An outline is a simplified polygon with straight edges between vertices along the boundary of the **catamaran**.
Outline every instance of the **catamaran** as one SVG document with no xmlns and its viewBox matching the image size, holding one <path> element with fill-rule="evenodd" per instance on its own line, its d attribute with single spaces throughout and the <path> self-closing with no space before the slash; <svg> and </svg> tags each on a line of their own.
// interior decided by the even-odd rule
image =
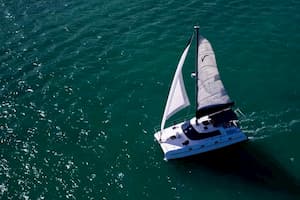
<svg viewBox="0 0 300 200">
<path fill-rule="evenodd" d="M 243 133 L 239 127 L 237 114 L 233 110 L 234 103 L 228 95 L 220 78 L 213 49 L 209 41 L 199 34 L 199 26 L 194 26 L 194 32 L 187 45 L 180 59 L 172 82 L 167 101 L 161 123 L 160 130 L 153 135 L 160 145 L 163 151 L 165 160 L 181 158 L 214 150 L 238 143 L 248 140 L 247 136 Z M 185 87 L 182 72 L 182 68 L 191 45 L 195 33 L 196 42 L 195 71 L 192 75 L 195 77 L 196 104 L 196 109 L 195 116 L 190 119 L 165 128 L 166 120 L 182 109 L 190 105 L 190 102 Z"/>
</svg>

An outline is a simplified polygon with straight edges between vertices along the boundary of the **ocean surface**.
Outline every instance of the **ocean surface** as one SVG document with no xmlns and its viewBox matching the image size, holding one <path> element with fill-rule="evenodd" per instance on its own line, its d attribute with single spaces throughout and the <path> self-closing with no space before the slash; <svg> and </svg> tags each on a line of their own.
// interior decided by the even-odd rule
<svg viewBox="0 0 300 200">
<path fill-rule="evenodd" d="M 44 0 L 0 0 L 0 199 L 35 199 L 99 199 L 106 200 L 133 199 L 189 199 L 229 200 L 235 199 L 252 200 L 270 199 L 277 200 L 300 199 L 300 11 L 300 1 L 294 0 L 279 1 L 275 0 L 236 0 L 232 1 L 212 0 L 170 1 L 146 0 L 101 0 L 48 1 Z M 169 87 L 179 58 L 196 24 L 200 25 L 200 33 L 210 40 L 215 51 L 221 77 L 230 96 L 246 116 L 241 121 L 241 127 L 250 138 L 249 142 L 214 152 L 181 160 L 164 161 L 160 146 L 153 140 L 154 128 L 160 125 Z M 193 45 L 184 67 L 184 77 L 190 98 L 194 100 L 194 80 L 189 77 L 194 70 L 194 47 Z M 176 117 L 194 113 L 193 102 L 191 107 L 179 113 Z"/>
</svg>

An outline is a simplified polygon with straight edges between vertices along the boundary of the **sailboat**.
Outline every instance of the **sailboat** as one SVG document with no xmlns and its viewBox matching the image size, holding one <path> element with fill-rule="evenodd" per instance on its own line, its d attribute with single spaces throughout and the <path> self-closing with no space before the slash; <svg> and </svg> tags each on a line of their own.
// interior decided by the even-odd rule
<svg viewBox="0 0 300 200">
<path fill-rule="evenodd" d="M 194 26 L 194 32 L 182 54 L 180 59 L 172 82 L 167 101 L 161 123 L 160 129 L 153 135 L 163 150 L 165 160 L 181 158 L 214 150 L 238 143 L 248 140 L 247 136 L 242 132 L 239 126 L 237 114 L 233 110 L 234 103 L 228 95 L 220 78 L 213 49 L 209 41 L 199 34 L 199 26 Z M 195 73 L 191 74 L 195 77 L 195 98 L 196 111 L 194 116 L 189 119 L 165 128 L 166 120 L 179 111 L 190 105 L 190 102 L 185 87 L 182 73 L 182 69 L 193 39 L 194 35 L 196 40 Z"/>
</svg>

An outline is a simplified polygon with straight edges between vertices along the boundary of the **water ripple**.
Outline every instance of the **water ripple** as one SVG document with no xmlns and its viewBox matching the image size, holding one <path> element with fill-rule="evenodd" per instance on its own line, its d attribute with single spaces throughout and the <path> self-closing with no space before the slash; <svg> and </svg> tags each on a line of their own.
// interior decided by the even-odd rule
<svg viewBox="0 0 300 200">
<path fill-rule="evenodd" d="M 249 136 L 262 142 L 277 135 L 294 135 L 299 129 L 299 101 L 298 82 L 299 44 L 299 25 L 299 2 L 291 0 L 285 2 L 236 0 L 228 2 L 219 0 L 211 1 L 119 1 L 115 0 L 107 1 L 28 1 L 20 0 L 8 1 L 0 0 L 0 190 L 0 199 L 122 199 L 126 198 L 151 199 L 163 198 L 168 199 L 185 199 L 191 196 L 185 191 L 192 191 L 193 196 L 204 192 L 202 188 L 224 188 L 222 178 L 211 177 L 204 172 L 194 173 L 194 177 L 214 178 L 214 184 L 198 182 L 192 186 L 185 176 L 191 177 L 191 171 L 183 175 L 178 174 L 173 165 L 163 161 L 160 149 L 153 141 L 152 130 L 159 123 L 169 85 L 181 51 L 191 33 L 194 24 L 200 24 L 202 34 L 210 39 L 216 51 L 218 62 L 225 82 L 238 105 L 250 111 L 246 119 L 241 121 L 242 127 Z M 253 197 L 258 191 L 264 197 L 269 198 L 267 191 L 247 185 L 247 191 L 240 187 L 234 191 L 224 189 L 224 193 L 234 195 L 238 189 L 240 195 Z M 189 56 L 186 61 L 188 74 L 193 70 L 193 56 Z M 211 199 L 220 197 L 215 191 L 208 195 Z M 192 82 L 187 79 L 187 86 L 193 90 Z M 234 188 L 241 183 L 234 182 L 228 184 Z M 293 164 L 297 163 L 297 154 L 295 152 Z M 159 194 L 162 189 L 165 193 Z"/>
</svg>

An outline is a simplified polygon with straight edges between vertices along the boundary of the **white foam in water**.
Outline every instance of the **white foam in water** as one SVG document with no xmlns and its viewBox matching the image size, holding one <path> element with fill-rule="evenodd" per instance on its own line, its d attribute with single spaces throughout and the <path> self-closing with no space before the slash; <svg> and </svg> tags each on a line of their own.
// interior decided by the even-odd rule
<svg viewBox="0 0 300 200">
<path fill-rule="evenodd" d="M 289 126 L 293 126 L 300 123 L 300 119 L 298 119 L 294 120 L 296 119 L 292 120 L 289 122 Z"/>
<path fill-rule="evenodd" d="M 2 195 L 6 192 L 8 191 L 7 185 L 6 187 L 5 184 L 1 183 L 3 184 L 0 184 L 0 194 Z"/>
<path fill-rule="evenodd" d="M 252 113 L 241 120 L 241 126 L 243 130 L 248 136 L 250 140 L 262 140 L 266 138 L 270 137 L 275 134 L 283 133 L 287 133 L 291 132 L 291 127 L 296 124 L 300 122 L 300 120 L 296 119 L 290 120 L 290 122 L 288 118 L 293 110 L 292 109 L 288 109 L 288 110 L 281 111 L 274 113 L 267 112 L 263 111 L 259 113 L 258 112 L 254 113 Z"/>
</svg>

